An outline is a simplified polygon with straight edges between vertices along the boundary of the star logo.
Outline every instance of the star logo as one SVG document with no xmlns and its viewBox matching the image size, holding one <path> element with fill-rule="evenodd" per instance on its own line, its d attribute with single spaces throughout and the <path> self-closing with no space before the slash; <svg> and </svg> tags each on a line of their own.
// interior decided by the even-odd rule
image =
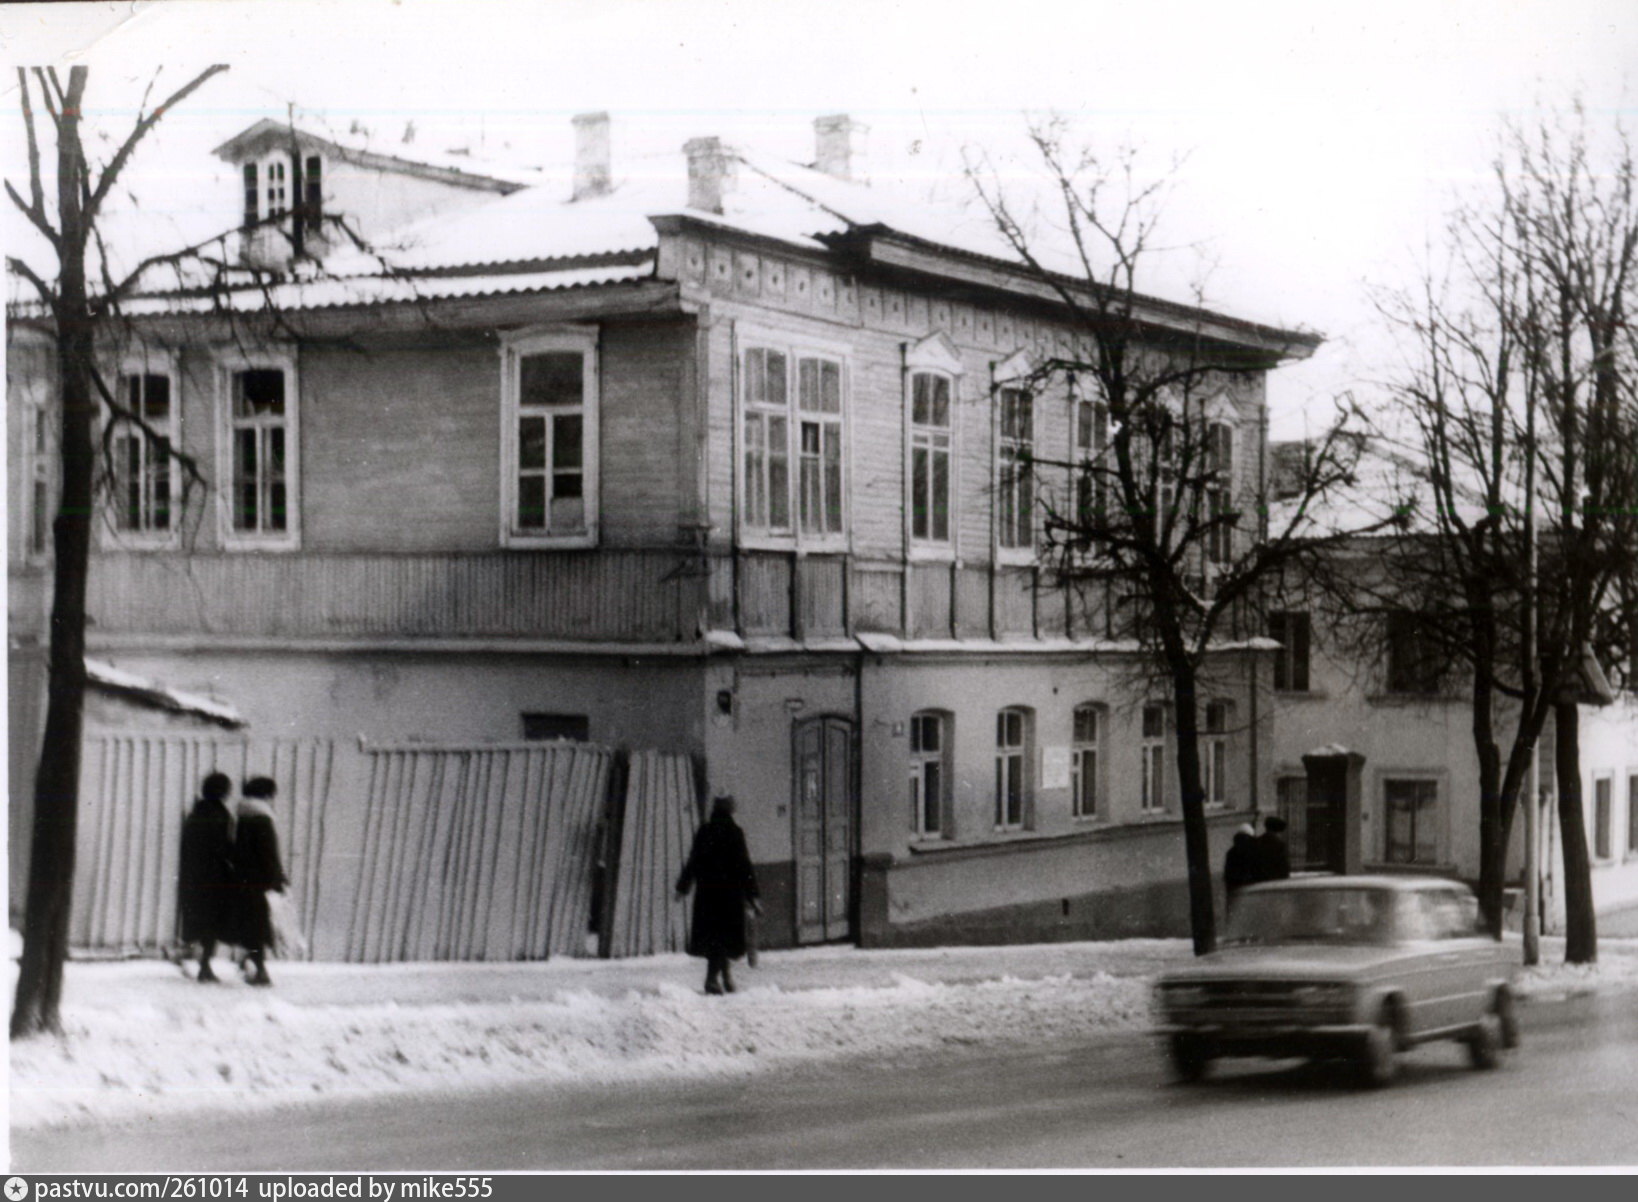
<svg viewBox="0 0 1638 1202">
<path fill-rule="evenodd" d="M 26 1180 L 17 1176 L 12 1176 L 6 1180 L 4 1187 L 5 1197 L 12 1202 L 20 1202 L 29 1195 L 29 1186 Z"/>
</svg>

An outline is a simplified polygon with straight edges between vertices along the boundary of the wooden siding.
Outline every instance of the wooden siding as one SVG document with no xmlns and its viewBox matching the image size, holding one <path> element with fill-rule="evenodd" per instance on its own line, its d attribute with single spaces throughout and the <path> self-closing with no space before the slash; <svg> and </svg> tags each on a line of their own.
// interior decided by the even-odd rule
<svg viewBox="0 0 1638 1202">
<path fill-rule="evenodd" d="M 670 551 L 500 553 L 467 555 L 101 555 L 91 575 L 89 606 L 97 630 L 171 634 L 330 636 L 503 636 L 598 640 L 677 641 L 694 637 L 703 579 L 676 573 L 686 556 Z"/>
</svg>

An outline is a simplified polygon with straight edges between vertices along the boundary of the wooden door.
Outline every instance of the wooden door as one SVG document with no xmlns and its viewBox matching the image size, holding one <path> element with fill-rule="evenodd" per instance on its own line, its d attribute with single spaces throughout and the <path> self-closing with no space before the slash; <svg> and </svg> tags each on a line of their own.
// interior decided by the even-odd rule
<svg viewBox="0 0 1638 1202">
<path fill-rule="evenodd" d="M 805 943 L 848 938 L 851 933 L 852 888 L 855 811 L 853 792 L 853 727 L 847 720 L 828 716 L 799 721 L 794 730 L 793 795 L 797 928 L 798 941 Z"/>
</svg>

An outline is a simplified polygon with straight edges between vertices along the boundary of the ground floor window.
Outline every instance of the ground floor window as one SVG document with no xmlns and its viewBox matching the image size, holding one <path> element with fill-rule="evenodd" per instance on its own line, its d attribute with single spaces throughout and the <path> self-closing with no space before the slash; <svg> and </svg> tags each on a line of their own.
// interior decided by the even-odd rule
<svg viewBox="0 0 1638 1202">
<path fill-rule="evenodd" d="M 1096 705 L 1083 705 L 1074 710 L 1071 774 L 1072 813 L 1075 818 L 1092 818 L 1098 816 L 1100 712 Z"/>
<path fill-rule="evenodd" d="M 1222 702 L 1211 702 L 1205 708 L 1204 734 L 1199 741 L 1205 805 L 1221 807 L 1226 804 L 1227 766 L 1228 742 L 1227 738 L 1228 706 Z"/>
<path fill-rule="evenodd" d="M 1628 853 L 1638 853 L 1638 774 L 1629 776 L 1628 785 Z"/>
<path fill-rule="evenodd" d="M 1164 706 L 1157 704 L 1143 706 L 1141 722 L 1141 808 L 1148 813 L 1165 809 L 1164 780 L 1164 737 L 1165 731 Z"/>
<path fill-rule="evenodd" d="M 1020 708 L 1009 708 L 998 712 L 995 769 L 995 827 L 1000 830 L 1015 830 L 1024 828 L 1026 813 L 1029 722 L 1027 712 Z"/>
<path fill-rule="evenodd" d="M 919 838 L 937 838 L 945 833 L 945 794 L 948 775 L 944 764 L 947 744 L 945 715 L 935 712 L 922 712 L 911 716 L 909 732 L 910 743 L 909 794 L 912 833 Z"/>
<path fill-rule="evenodd" d="M 1599 859 L 1612 859 L 1612 780 L 1608 777 L 1594 781 L 1594 834 L 1595 856 Z"/>
<path fill-rule="evenodd" d="M 582 742 L 589 741 L 589 720 L 587 715 L 537 712 L 522 713 L 523 736 L 525 740 L 536 741 L 564 740 Z"/>
<path fill-rule="evenodd" d="M 1389 863 L 1432 865 L 1437 863 L 1437 781 L 1424 779 L 1390 779 L 1384 781 L 1384 806 L 1386 813 L 1385 861 Z"/>
</svg>

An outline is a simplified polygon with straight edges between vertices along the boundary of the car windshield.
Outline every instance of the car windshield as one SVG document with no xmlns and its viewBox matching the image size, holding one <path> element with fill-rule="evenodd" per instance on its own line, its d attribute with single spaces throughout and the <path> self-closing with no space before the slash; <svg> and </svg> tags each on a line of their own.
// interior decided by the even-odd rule
<svg viewBox="0 0 1638 1202">
<path fill-rule="evenodd" d="M 1390 897 L 1384 890 L 1360 888 L 1306 888 L 1265 890 L 1244 893 L 1235 899 L 1224 937 L 1223 944 L 1360 943 L 1371 944 L 1388 942 L 1391 938 Z"/>
</svg>

